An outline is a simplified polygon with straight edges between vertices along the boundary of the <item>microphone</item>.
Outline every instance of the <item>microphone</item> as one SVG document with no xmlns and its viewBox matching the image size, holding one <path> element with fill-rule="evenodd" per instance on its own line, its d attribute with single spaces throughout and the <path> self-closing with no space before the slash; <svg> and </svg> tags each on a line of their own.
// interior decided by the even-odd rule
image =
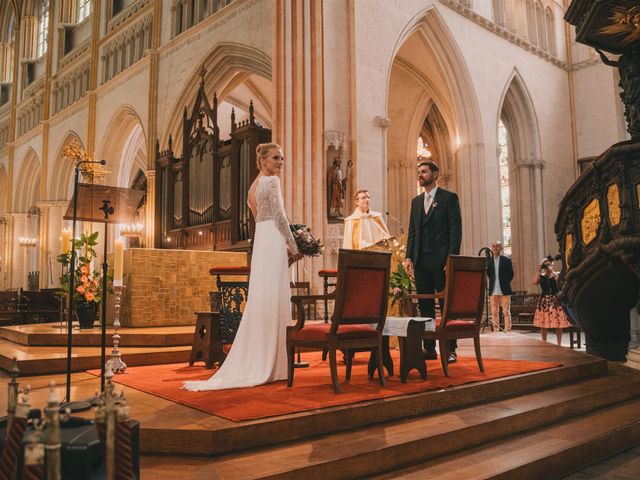
<svg viewBox="0 0 640 480">
<path fill-rule="evenodd" d="M 478 256 L 481 256 L 483 253 L 487 258 L 487 259 L 491 258 L 494 256 L 492 251 L 491 248 L 487 247 L 484 247 L 480 249 L 478 253 Z"/>
<path fill-rule="evenodd" d="M 397 218 L 395 216 L 391 215 L 389 211 L 386 211 L 385 214 L 393 220 L 399 225 L 400 229 L 400 233 L 403 234 L 404 232 L 403 225 L 401 221 Z"/>
</svg>

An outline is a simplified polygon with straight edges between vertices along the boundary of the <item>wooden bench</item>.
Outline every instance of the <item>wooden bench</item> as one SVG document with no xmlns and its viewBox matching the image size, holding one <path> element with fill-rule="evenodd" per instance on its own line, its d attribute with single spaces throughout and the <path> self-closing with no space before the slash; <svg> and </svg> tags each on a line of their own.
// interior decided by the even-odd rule
<svg viewBox="0 0 640 480">
<path fill-rule="evenodd" d="M 518 292 L 511 296 L 511 304 L 512 326 L 515 327 L 533 327 L 533 319 L 537 303 L 540 295 L 538 294 L 531 294 Z"/>
<path fill-rule="evenodd" d="M 21 296 L 20 291 L 0 291 L 0 325 L 13 325 L 21 322 L 22 315 L 20 301 Z"/>
<path fill-rule="evenodd" d="M 22 306 L 24 315 L 21 321 L 26 324 L 37 323 L 55 322 L 60 320 L 61 299 L 59 294 L 54 290 L 42 290 L 38 291 L 22 291 Z"/>
<path fill-rule="evenodd" d="M 56 290 L 24 291 L 21 289 L 14 291 L 0 291 L 0 325 L 7 325 L 39 323 L 59 321 L 61 304 L 59 295 Z"/>
</svg>

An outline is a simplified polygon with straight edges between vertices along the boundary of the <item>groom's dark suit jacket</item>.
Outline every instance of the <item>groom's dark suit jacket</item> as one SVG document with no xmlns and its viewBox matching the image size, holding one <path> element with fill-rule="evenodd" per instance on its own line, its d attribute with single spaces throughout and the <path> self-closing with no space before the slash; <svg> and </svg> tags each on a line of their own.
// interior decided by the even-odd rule
<svg viewBox="0 0 640 480">
<path fill-rule="evenodd" d="M 460 251 L 462 229 L 460 207 L 457 194 L 438 187 L 433 201 L 428 213 L 424 213 L 424 193 L 417 196 L 412 200 L 408 236 L 406 258 L 411 258 L 415 268 L 430 270 L 442 270 L 446 263 L 447 255 L 452 254 L 458 255 Z"/>
</svg>

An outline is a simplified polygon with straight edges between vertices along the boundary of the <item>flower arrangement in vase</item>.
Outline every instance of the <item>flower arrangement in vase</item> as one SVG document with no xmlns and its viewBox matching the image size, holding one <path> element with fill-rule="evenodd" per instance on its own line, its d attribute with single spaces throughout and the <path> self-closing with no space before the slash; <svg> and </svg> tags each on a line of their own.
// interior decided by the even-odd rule
<svg viewBox="0 0 640 480">
<path fill-rule="evenodd" d="M 97 306 L 102 300 L 102 275 L 100 271 L 93 268 L 93 262 L 97 255 L 94 247 L 97 245 L 98 231 L 90 234 L 81 234 L 80 239 L 73 240 L 73 247 L 76 251 L 75 260 L 75 265 L 71 267 L 71 250 L 58 256 L 57 261 L 63 265 L 63 272 L 60 278 L 61 292 L 70 295 L 70 277 L 74 274 L 74 290 L 72 297 L 75 304 L 76 316 L 80 324 L 80 329 L 88 329 L 93 328 L 93 324 L 97 315 Z"/>
</svg>

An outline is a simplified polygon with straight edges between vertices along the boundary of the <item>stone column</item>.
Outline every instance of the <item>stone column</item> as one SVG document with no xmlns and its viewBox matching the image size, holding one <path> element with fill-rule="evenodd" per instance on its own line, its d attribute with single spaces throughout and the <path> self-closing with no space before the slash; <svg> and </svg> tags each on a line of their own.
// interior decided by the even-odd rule
<svg viewBox="0 0 640 480">
<path fill-rule="evenodd" d="M 78 5 L 77 7 L 77 0 L 62 0 L 61 10 L 61 23 L 67 23 L 71 24 L 76 23 Z"/>
<path fill-rule="evenodd" d="M 11 82 L 12 77 L 11 76 L 12 69 L 11 68 L 11 45 L 5 41 L 0 43 L 0 82 Z"/>
<path fill-rule="evenodd" d="M 145 175 L 147 179 L 147 196 L 145 212 L 145 230 L 142 246 L 152 248 L 155 244 L 155 210 L 156 200 L 155 196 L 156 194 L 155 190 L 156 184 L 156 170 L 146 170 Z"/>
<path fill-rule="evenodd" d="M 9 256 L 9 238 L 8 234 L 9 226 L 9 219 L 5 216 L 1 216 L 0 219 L 0 291 L 8 289 L 8 285 L 7 281 L 8 277 L 8 267 L 7 267 Z"/>
<path fill-rule="evenodd" d="M 323 84 L 324 80 L 323 49 L 323 0 L 276 0 L 273 12 L 273 71 L 274 105 L 273 140 L 282 146 L 285 154 L 285 171 L 283 177 L 285 204 L 291 220 L 308 224 L 316 235 L 323 236 L 326 223 L 326 187 L 324 167 L 324 107 Z M 303 260 L 310 281 L 317 281 L 315 272 L 323 266 L 322 259 Z"/>
<path fill-rule="evenodd" d="M 47 201 L 39 203 L 40 213 L 39 244 L 38 242 L 40 263 L 39 267 L 40 271 L 40 288 L 54 288 L 59 286 L 59 278 L 61 274 L 61 266 L 56 260 L 61 251 L 61 231 L 64 225 L 64 221 L 63 217 L 67 210 L 69 203 L 68 201 Z"/>
<path fill-rule="evenodd" d="M 25 253 L 25 247 L 20 247 L 19 240 L 20 237 L 29 235 L 27 217 L 27 213 L 11 213 L 6 216 L 9 221 L 9 234 L 7 266 L 8 278 L 8 287 L 14 289 L 27 287 L 28 259 L 28 253 Z"/>
<path fill-rule="evenodd" d="M 479 179 L 486 179 L 485 166 L 485 147 L 483 142 L 470 143 L 462 143 L 454 153 L 454 165 L 458 166 L 455 175 L 457 179 L 458 193 L 460 200 L 463 233 L 462 237 L 461 254 L 466 255 L 475 255 L 480 247 L 486 246 L 488 242 L 486 196 L 484 188 L 478 188 Z"/>
<path fill-rule="evenodd" d="M 34 16 L 24 16 L 23 21 L 22 58 L 26 60 L 33 60 L 37 58 L 38 38 L 38 17 Z"/>
</svg>

